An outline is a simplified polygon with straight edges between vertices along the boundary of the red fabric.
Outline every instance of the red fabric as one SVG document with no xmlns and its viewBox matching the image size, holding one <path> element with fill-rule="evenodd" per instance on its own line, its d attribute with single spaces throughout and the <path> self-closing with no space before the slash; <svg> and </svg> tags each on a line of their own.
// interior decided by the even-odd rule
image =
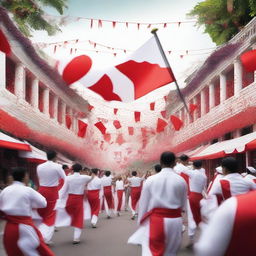
<svg viewBox="0 0 256 256">
<path fill-rule="evenodd" d="M 1 51 L 8 55 L 12 52 L 11 51 L 10 45 L 6 37 L 0 28 L 0 51 Z"/>
<path fill-rule="evenodd" d="M 64 179 L 61 179 L 59 180 L 58 191 L 63 187 L 64 183 Z"/>
<path fill-rule="evenodd" d="M 189 180 L 189 176 L 186 174 L 182 172 L 181 171 L 180 175 L 185 181 L 187 183 L 188 189 L 188 195 L 190 192 L 190 187 Z"/>
<path fill-rule="evenodd" d="M 255 50 L 251 50 L 244 53 L 240 56 L 241 61 L 244 68 L 247 72 L 252 72 L 256 70 L 256 50 L 254 49 Z"/>
<path fill-rule="evenodd" d="M 116 108 L 114 108 L 114 114 L 116 115 L 118 111 L 118 109 Z"/>
<path fill-rule="evenodd" d="M 168 124 L 167 122 L 160 118 L 158 118 L 156 132 L 157 130 L 157 133 L 163 132 L 165 128 Z"/>
<path fill-rule="evenodd" d="M 56 212 L 54 209 L 55 209 L 56 202 L 58 198 L 58 186 L 54 187 L 48 187 L 40 186 L 38 192 L 46 198 L 47 203 L 47 207 L 45 208 L 39 209 L 37 210 L 39 215 L 42 217 L 43 221 L 43 223 L 49 226 L 53 226 L 55 224 Z"/>
<path fill-rule="evenodd" d="M 93 105 L 88 104 L 88 111 L 91 111 L 94 107 L 95 106 L 91 106 Z"/>
<path fill-rule="evenodd" d="M 117 211 L 120 211 L 121 210 L 123 197 L 124 190 L 117 190 L 117 198 L 118 200 Z"/>
<path fill-rule="evenodd" d="M 181 210 L 180 208 L 176 209 L 154 208 L 143 216 L 141 222 L 142 223 L 148 218 L 150 218 L 150 230 L 149 245 L 152 256 L 163 256 L 165 252 L 165 237 L 164 222 L 164 218 L 180 218 L 181 216 Z"/>
<path fill-rule="evenodd" d="M 196 104 L 192 104 L 192 102 L 189 106 L 189 111 L 191 114 L 196 110 L 198 106 Z"/>
<path fill-rule="evenodd" d="M 223 197 L 225 200 L 231 197 L 232 196 L 231 193 L 230 186 L 230 182 L 227 180 L 223 180 L 225 179 L 221 180 L 220 181 L 222 192 Z"/>
<path fill-rule="evenodd" d="M 153 103 L 150 103 L 150 109 L 152 112 L 155 108 L 155 102 L 151 102 Z"/>
<path fill-rule="evenodd" d="M 255 205 L 256 199 L 256 192 L 252 192 L 237 196 L 237 206 L 235 218 L 232 235 L 228 248 L 226 252 L 225 256 L 239 256 L 243 255 L 248 256 L 252 256 L 256 255 L 255 239 L 256 235 L 256 209 Z"/>
<path fill-rule="evenodd" d="M 18 246 L 19 234 L 19 224 L 24 224 L 33 227 L 36 232 L 37 233 L 40 244 L 37 248 L 39 255 L 44 256 L 54 256 L 54 254 L 44 242 L 43 238 L 40 232 L 35 226 L 32 221 L 31 217 L 25 216 L 9 216 L 9 215 L 5 217 L 7 221 L 5 228 L 3 240 L 5 250 L 6 250 L 8 256 L 25 256 L 21 251 Z"/>
<path fill-rule="evenodd" d="M 162 113 L 161 114 L 163 118 L 166 118 L 167 111 L 165 110 L 160 112 Z"/>
<path fill-rule="evenodd" d="M 84 121 L 78 120 L 78 131 L 79 129 L 78 134 L 78 136 L 83 138 L 85 136 L 88 125 L 89 124 L 82 122 Z"/>
<path fill-rule="evenodd" d="M 111 138 L 111 134 L 104 134 L 104 139 L 106 142 L 110 142 Z"/>
<path fill-rule="evenodd" d="M 140 118 L 141 112 L 135 111 L 134 114 L 135 122 L 139 122 L 140 120 Z"/>
<path fill-rule="evenodd" d="M 112 186 L 105 186 L 104 189 L 104 196 L 105 198 L 109 209 L 114 209 L 114 200 L 112 192 Z"/>
<path fill-rule="evenodd" d="M 134 135 L 134 127 L 128 127 L 129 136 L 130 135 Z"/>
<path fill-rule="evenodd" d="M 136 209 L 137 204 L 140 198 L 141 192 L 141 187 L 131 187 L 131 205 L 133 210 L 135 211 Z"/>
<path fill-rule="evenodd" d="M 91 58 L 85 55 L 81 55 L 74 58 L 70 61 L 64 69 L 63 72 L 62 77 L 65 82 L 69 85 L 77 81 L 87 74 L 89 70 L 90 70 L 92 65 L 92 61 Z"/>
<path fill-rule="evenodd" d="M 207 195 L 209 193 L 217 176 L 218 176 L 218 172 L 217 174 L 216 172 L 212 180 L 212 181 L 207 190 Z"/>
<path fill-rule="evenodd" d="M 70 215 L 71 219 L 71 226 L 76 227 L 82 229 L 84 225 L 84 209 L 83 205 L 84 199 L 84 195 L 81 195 L 69 194 L 66 205 L 66 210 L 69 215 Z"/>
<path fill-rule="evenodd" d="M 114 125 L 116 129 L 120 129 L 121 127 L 121 125 L 119 121 L 118 120 L 114 120 L 113 122 L 113 126 Z"/>
<path fill-rule="evenodd" d="M 119 134 L 116 140 L 116 143 L 120 145 L 122 145 L 125 141 L 122 134 Z"/>
<path fill-rule="evenodd" d="M 18 143 L 2 140 L 0 140 L 0 148 L 5 148 L 17 150 L 30 151 L 31 151 L 31 147 L 27 144 L 20 142 L 22 143 Z"/>
<path fill-rule="evenodd" d="M 66 126 L 69 130 L 70 128 L 72 123 L 71 116 L 70 115 L 66 115 Z"/>
<path fill-rule="evenodd" d="M 196 225 L 200 225 L 199 224 L 201 221 L 200 204 L 201 199 L 203 199 L 203 197 L 201 193 L 192 192 L 192 190 L 189 195 L 189 202 L 190 206 L 194 221 L 195 221 Z"/>
<path fill-rule="evenodd" d="M 183 124 L 183 122 L 177 117 L 173 115 L 170 116 L 170 121 L 171 121 L 173 125 L 175 130 L 179 131 Z"/>
<path fill-rule="evenodd" d="M 99 132 L 100 130 L 103 135 L 106 134 L 106 128 L 102 122 L 99 122 L 94 124 L 99 130 Z"/>
<path fill-rule="evenodd" d="M 87 193 L 87 198 L 91 208 L 91 215 L 95 215 L 98 216 L 99 214 L 100 209 L 100 205 L 99 192 L 101 190 L 88 190 Z"/>
</svg>

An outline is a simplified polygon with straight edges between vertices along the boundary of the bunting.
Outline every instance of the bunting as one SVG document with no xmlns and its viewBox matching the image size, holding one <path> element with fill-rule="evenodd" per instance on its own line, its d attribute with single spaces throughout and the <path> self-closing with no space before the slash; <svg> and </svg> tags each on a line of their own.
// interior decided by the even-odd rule
<svg viewBox="0 0 256 256">
<path fill-rule="evenodd" d="M 128 131 L 129 135 L 134 135 L 134 128 L 132 127 L 128 127 Z"/>
<path fill-rule="evenodd" d="M 83 138 L 85 137 L 88 125 L 88 124 L 80 120 L 78 120 L 78 136 Z"/>
<path fill-rule="evenodd" d="M 166 115 L 167 111 L 165 110 L 163 111 L 161 111 L 161 113 L 162 117 L 166 119 Z"/>
<path fill-rule="evenodd" d="M 125 141 L 122 134 L 119 134 L 116 140 L 116 143 L 120 145 L 123 145 L 121 144 L 125 143 Z"/>
<path fill-rule="evenodd" d="M 157 133 L 163 132 L 165 128 L 168 124 L 167 122 L 160 118 L 158 118 L 156 132 L 157 130 Z"/>
<path fill-rule="evenodd" d="M 115 107 L 114 109 L 113 112 L 114 110 L 114 115 L 116 115 L 118 111 L 117 107 L 116 109 Z"/>
<path fill-rule="evenodd" d="M 155 107 L 155 102 L 151 102 L 153 103 L 150 103 L 150 110 L 153 111 L 154 111 Z"/>
<path fill-rule="evenodd" d="M 71 121 L 71 116 L 70 115 L 66 115 L 66 126 L 69 130 L 71 128 L 72 120 Z"/>
<path fill-rule="evenodd" d="M 113 122 L 113 126 L 114 125 L 116 129 L 120 129 L 121 127 L 121 125 L 119 121 L 118 120 L 114 120 Z"/>
<path fill-rule="evenodd" d="M 0 51 L 1 51 L 8 55 L 11 53 L 11 48 L 9 43 L 6 37 L 0 28 Z"/>
<path fill-rule="evenodd" d="M 135 122 L 139 122 L 140 120 L 141 112 L 136 111 L 135 110 L 134 115 Z"/>
<path fill-rule="evenodd" d="M 94 124 L 99 130 L 103 135 L 106 134 L 106 128 L 102 122 L 98 122 Z"/>
<path fill-rule="evenodd" d="M 178 131 L 179 131 L 183 124 L 183 122 L 177 117 L 173 115 L 170 116 L 170 121 L 171 121 L 173 125 L 175 130 Z"/>
<path fill-rule="evenodd" d="M 197 109 L 197 105 L 196 104 L 192 104 L 192 102 L 189 106 L 189 111 L 191 114 Z"/>
</svg>

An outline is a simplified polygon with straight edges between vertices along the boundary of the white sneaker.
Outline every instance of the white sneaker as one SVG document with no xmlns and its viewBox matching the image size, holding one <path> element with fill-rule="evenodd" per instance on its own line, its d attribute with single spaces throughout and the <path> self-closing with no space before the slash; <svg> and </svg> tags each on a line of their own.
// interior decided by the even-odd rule
<svg viewBox="0 0 256 256">
<path fill-rule="evenodd" d="M 74 241 L 73 239 L 73 244 L 79 244 L 80 242 L 80 240 L 79 239 L 75 239 Z"/>
</svg>

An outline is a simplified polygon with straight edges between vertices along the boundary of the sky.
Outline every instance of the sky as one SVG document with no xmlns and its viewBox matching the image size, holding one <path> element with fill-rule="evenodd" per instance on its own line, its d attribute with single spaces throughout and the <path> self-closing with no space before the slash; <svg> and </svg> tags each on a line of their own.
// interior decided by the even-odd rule
<svg viewBox="0 0 256 256">
<path fill-rule="evenodd" d="M 65 10 L 64 16 L 79 17 L 134 22 L 166 22 L 196 20 L 193 18 L 187 17 L 187 13 L 197 4 L 198 0 L 132 0 L 128 1 L 118 0 L 69 0 L 67 4 L 69 8 Z M 168 57 L 169 61 L 180 86 L 185 86 L 184 81 L 187 77 L 214 49 L 215 45 L 207 34 L 203 34 L 203 28 L 199 28 L 193 23 L 183 23 L 179 26 L 176 24 L 171 24 L 166 29 L 159 27 L 158 35 L 165 51 L 173 51 Z M 103 23 L 103 28 L 98 29 L 97 25 L 91 30 L 89 21 L 84 20 L 76 21 L 73 19 L 68 25 L 61 27 L 62 32 L 50 37 L 44 32 L 34 32 L 33 42 L 56 42 L 74 39 L 78 39 L 82 41 L 89 40 L 113 47 L 135 50 L 139 47 L 152 36 L 149 28 L 141 27 L 139 31 L 135 25 L 127 29 L 124 24 L 117 25 L 114 30 L 110 24 Z M 65 48 L 58 48 L 56 54 L 53 54 L 53 47 L 52 45 L 44 49 L 47 54 L 56 59 L 70 58 L 69 54 L 70 48 L 74 47 L 78 48 L 77 54 L 87 54 L 101 66 L 114 64 L 127 55 L 119 51 L 116 57 L 109 53 L 95 53 L 93 46 L 86 42 L 75 45 L 69 45 Z M 150 100 L 156 96 L 166 94 L 170 87 L 166 86 L 158 90 L 146 99 Z M 59 15 L 54 9 L 46 8 L 46 13 L 52 15 Z M 106 52 L 106 48 L 97 47 L 97 49 Z M 186 56 L 186 50 L 190 52 Z M 179 57 L 184 54 L 183 58 Z M 196 51 L 200 49 L 206 50 Z"/>
</svg>

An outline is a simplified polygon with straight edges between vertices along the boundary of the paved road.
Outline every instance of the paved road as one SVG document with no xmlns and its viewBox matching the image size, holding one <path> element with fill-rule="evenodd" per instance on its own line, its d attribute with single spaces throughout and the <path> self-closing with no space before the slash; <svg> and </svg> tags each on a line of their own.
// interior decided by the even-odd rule
<svg viewBox="0 0 256 256">
<path fill-rule="evenodd" d="M 73 231 L 72 228 L 63 228 L 59 229 L 59 231 L 55 233 L 53 238 L 54 244 L 51 248 L 55 252 L 56 256 L 84 256 L 88 255 L 93 256 L 141 256 L 141 250 L 139 246 L 133 245 L 129 245 L 126 243 L 128 238 L 136 229 L 136 221 L 130 220 L 130 216 L 128 213 L 124 213 L 121 217 L 116 217 L 111 219 L 107 219 L 102 215 L 98 223 L 98 228 L 92 229 L 88 224 L 83 231 L 81 239 L 81 243 L 78 245 L 73 245 L 72 242 Z M 185 233 L 183 244 L 178 256 L 191 256 L 194 254 L 185 248 L 185 244 L 187 244 L 187 238 Z M 5 255 L 2 249 L 2 243 L 0 246 L 0 255 L 6 256 Z"/>
</svg>

